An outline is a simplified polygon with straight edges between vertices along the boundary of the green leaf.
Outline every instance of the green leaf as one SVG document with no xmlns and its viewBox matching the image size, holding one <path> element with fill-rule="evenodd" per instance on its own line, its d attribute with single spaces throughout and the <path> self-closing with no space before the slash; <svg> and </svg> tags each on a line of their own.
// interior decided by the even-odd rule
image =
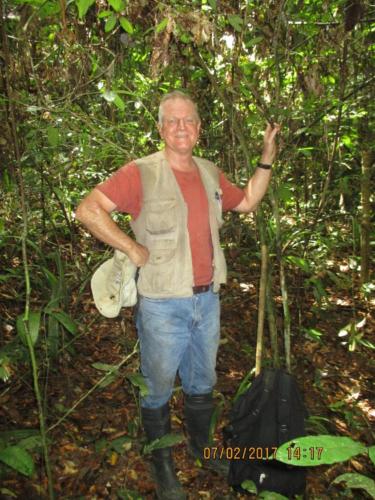
<svg viewBox="0 0 375 500">
<path fill-rule="evenodd" d="M 313 328 L 307 328 L 309 329 L 304 329 L 304 332 L 310 337 L 314 340 L 319 340 L 321 339 L 319 338 L 323 336 L 323 332 Z"/>
<path fill-rule="evenodd" d="M 40 324 L 41 316 L 41 311 L 36 311 L 34 312 L 30 312 L 29 315 L 29 331 L 31 339 L 32 345 L 34 346 L 38 340 Z"/>
<path fill-rule="evenodd" d="M 15 429 L 17 430 L 9 431 L 4 431 L 0 432 L 0 439 L 3 439 L 7 441 L 25 439 L 31 436 L 38 436 L 39 434 L 39 430 L 35 429 Z"/>
<path fill-rule="evenodd" d="M 121 110 L 123 112 L 125 108 L 125 104 L 122 98 L 115 92 L 111 90 L 104 90 L 102 93 L 103 98 L 108 102 L 112 103 L 113 102 L 117 108 Z"/>
<path fill-rule="evenodd" d="M 109 372 L 118 370 L 118 368 L 116 365 L 112 365 L 98 362 L 97 363 L 93 363 L 91 366 L 99 370 Z"/>
<path fill-rule="evenodd" d="M 288 497 L 286 497 L 278 493 L 270 491 L 264 490 L 266 491 L 262 491 L 257 498 L 264 500 L 288 500 Z"/>
<path fill-rule="evenodd" d="M 111 14 L 112 16 L 112 11 L 108 10 L 104 10 L 100 12 L 99 13 L 97 17 L 100 19 L 102 19 L 110 16 Z"/>
<path fill-rule="evenodd" d="M 305 259 L 295 256 L 290 255 L 285 257 L 285 260 L 290 263 L 298 267 L 307 273 L 311 273 L 311 268 L 309 263 Z"/>
<path fill-rule="evenodd" d="M 117 452 L 118 454 L 122 454 L 131 449 L 132 445 L 132 439 L 128 436 L 124 436 L 119 438 L 118 438 L 110 442 L 110 448 Z"/>
<path fill-rule="evenodd" d="M 336 484 L 342 482 L 346 482 L 346 487 L 354 489 L 362 489 L 366 491 L 371 497 L 375 499 L 375 481 L 372 479 L 363 475 L 356 473 L 345 473 L 335 478 L 332 484 Z"/>
<path fill-rule="evenodd" d="M 56 403 L 54 406 L 55 409 L 59 412 L 63 414 L 69 411 L 69 409 L 67 407 L 60 403 Z"/>
<path fill-rule="evenodd" d="M 156 27 L 156 33 L 160 33 L 161 32 L 167 27 L 168 23 L 168 18 L 164 18 Z"/>
<path fill-rule="evenodd" d="M 217 9 L 217 4 L 216 0 L 208 0 L 208 2 L 212 9 L 215 10 Z"/>
<path fill-rule="evenodd" d="M 117 12 L 124 10 L 125 6 L 123 0 L 108 0 L 109 5 Z"/>
<path fill-rule="evenodd" d="M 364 346 L 370 349 L 375 350 L 375 344 L 374 344 L 369 341 L 365 339 L 359 339 L 359 343 Z"/>
<path fill-rule="evenodd" d="M 107 33 L 113 30 L 116 24 L 117 20 L 116 16 L 115 14 L 111 14 L 113 15 L 109 16 L 105 24 L 104 31 Z"/>
<path fill-rule="evenodd" d="M 191 41 L 192 40 L 188 33 L 184 32 L 182 32 L 179 37 L 180 41 L 182 41 L 184 43 L 189 44 Z"/>
<path fill-rule="evenodd" d="M 103 438 L 102 438 L 97 441 L 96 441 L 94 445 L 95 451 L 97 453 L 99 453 L 105 450 L 109 449 L 109 442 L 107 439 Z"/>
<path fill-rule="evenodd" d="M 171 447 L 184 441 L 185 439 L 184 434 L 177 434 L 171 433 L 165 435 L 159 439 L 157 439 L 148 444 L 145 445 L 143 452 L 146 454 L 150 453 L 154 450 L 169 447 Z"/>
<path fill-rule="evenodd" d="M 116 379 L 118 375 L 117 371 L 113 373 L 109 372 L 105 378 L 100 382 L 99 386 L 100 388 L 104 388 L 113 383 Z"/>
<path fill-rule="evenodd" d="M 63 325 L 65 329 L 71 333 L 72 335 L 76 335 L 77 331 L 78 331 L 78 327 L 75 321 L 66 313 L 62 311 L 51 311 L 50 314 L 53 317 L 61 324 Z"/>
<path fill-rule="evenodd" d="M 17 494 L 6 488 L 0 488 L 0 494 L 6 496 L 12 497 L 13 498 L 17 498 L 18 496 Z"/>
<path fill-rule="evenodd" d="M 33 460 L 31 456 L 28 452 L 21 448 L 17 446 L 10 446 L 1 451 L 0 452 L 0 461 L 24 475 L 30 478 L 34 473 L 35 468 Z"/>
<path fill-rule="evenodd" d="M 342 139 L 343 144 L 347 147 L 349 148 L 353 148 L 353 144 L 352 140 L 350 136 L 343 136 Z"/>
<path fill-rule="evenodd" d="M 336 274 L 329 270 L 326 270 L 326 272 L 329 277 L 335 284 L 339 289 L 348 290 L 352 287 L 351 279 L 347 277 L 343 274 Z"/>
<path fill-rule="evenodd" d="M 366 451 L 366 447 L 361 443 L 353 440 L 347 437 L 334 436 L 328 435 L 318 435 L 316 436 L 308 436 L 297 438 L 286 443 L 278 448 L 276 456 L 277 460 L 289 464 L 300 466 L 318 466 L 324 464 L 330 464 L 345 461 L 356 455 Z"/>
<path fill-rule="evenodd" d="M 277 190 L 276 196 L 282 201 L 286 203 L 291 201 L 292 200 L 294 195 L 292 186 L 287 183 L 283 183 L 285 184 L 280 185 L 278 189 Z"/>
<path fill-rule="evenodd" d="M 79 18 L 82 19 L 86 14 L 88 10 L 95 2 L 95 0 L 76 0 L 76 4 L 78 8 Z"/>
<path fill-rule="evenodd" d="M 246 41 L 246 46 L 249 47 L 253 46 L 264 40 L 263 36 L 258 36 Z"/>
<path fill-rule="evenodd" d="M 114 100 L 114 105 L 115 103 L 116 107 L 122 111 L 126 110 L 125 109 L 125 104 L 121 97 L 120 96 L 116 94 L 116 96 Z"/>
<path fill-rule="evenodd" d="M 327 427 L 324 425 L 325 423 L 330 424 L 330 419 L 328 418 L 317 416 L 309 416 L 307 419 L 307 427 L 311 429 L 314 429 L 314 433 L 327 434 L 328 432 Z"/>
<path fill-rule="evenodd" d="M 44 272 L 49 285 L 51 289 L 54 289 L 58 283 L 58 279 L 57 278 L 51 271 L 44 267 L 42 267 L 43 272 Z M 48 309 L 49 305 L 48 304 L 44 310 L 44 311 L 48 313 Z"/>
<path fill-rule="evenodd" d="M 59 340 L 60 328 L 59 321 L 51 314 L 49 314 L 48 319 L 48 332 L 47 341 L 48 351 L 50 356 L 55 357 L 57 354 L 59 346 Z"/>
<path fill-rule="evenodd" d="M 254 370 L 252 369 L 248 371 L 248 372 L 242 380 L 239 386 L 233 399 L 233 402 L 236 402 L 239 397 L 251 386 L 252 381 L 250 381 L 251 378 L 254 374 Z"/>
<path fill-rule="evenodd" d="M 148 392 L 148 389 L 146 384 L 143 375 L 139 373 L 131 373 L 126 375 L 126 377 L 132 384 L 140 389 L 140 395 L 143 397 L 147 396 Z"/>
<path fill-rule="evenodd" d="M 16 273 L 12 272 L 9 272 L 9 274 L 1 275 L 0 276 L 0 281 L 3 282 L 7 281 L 11 279 L 14 279 L 14 274 Z"/>
<path fill-rule="evenodd" d="M 142 496 L 137 492 L 133 490 L 127 490 L 122 489 L 116 491 L 117 496 L 122 500 L 143 500 Z"/>
<path fill-rule="evenodd" d="M 107 376 L 102 381 L 99 385 L 100 389 L 106 387 L 116 380 L 119 374 L 117 365 L 111 365 L 98 362 L 100 363 L 93 363 L 92 366 L 97 369 L 103 371 L 107 372 Z"/>
<path fill-rule="evenodd" d="M 231 25 L 236 31 L 241 32 L 242 30 L 243 20 L 240 16 L 236 15 L 229 15 L 228 17 L 228 21 Z"/>
<path fill-rule="evenodd" d="M 102 95 L 103 95 L 104 99 L 108 102 L 114 102 L 115 99 L 117 95 L 115 92 L 107 90 L 105 90 Z"/>
<path fill-rule="evenodd" d="M 0 379 L 4 382 L 8 381 L 11 375 L 11 363 L 9 358 L 5 354 L 0 352 Z"/>
<path fill-rule="evenodd" d="M 304 156 L 310 158 L 312 156 L 314 149 L 314 147 L 310 147 L 310 146 L 308 147 L 303 147 L 296 149 Z"/>
<path fill-rule="evenodd" d="M 32 345 L 34 346 L 38 338 L 39 329 L 41 312 L 37 311 L 38 312 L 30 312 L 27 327 L 28 325 L 28 331 Z M 27 339 L 27 331 L 24 319 L 24 314 L 22 314 L 17 317 L 16 324 L 17 332 L 25 346 L 29 345 L 28 344 Z"/>
<path fill-rule="evenodd" d="M 43 19 L 44 18 L 52 16 L 59 13 L 61 9 L 59 2 L 55 0 L 50 0 L 46 2 L 43 2 L 38 11 L 39 16 Z"/>
<path fill-rule="evenodd" d="M 119 21 L 121 26 L 127 33 L 131 35 L 134 33 L 134 29 L 131 23 L 127 18 L 123 17 L 121 17 Z"/>
<path fill-rule="evenodd" d="M 313 285 L 313 292 L 314 296 L 319 304 L 323 298 L 327 296 L 324 286 L 322 282 L 319 278 L 312 277 L 307 280 L 305 280 L 305 283 L 308 283 Z"/>
<path fill-rule="evenodd" d="M 375 446 L 372 446 L 368 448 L 368 454 L 370 459 L 375 466 Z"/>
<path fill-rule="evenodd" d="M 40 435 L 36 435 L 34 436 L 30 436 L 24 439 L 23 439 L 17 443 L 17 446 L 25 450 L 38 450 L 42 449 L 43 443 Z"/>
<path fill-rule="evenodd" d="M 53 127 L 48 127 L 47 130 L 47 136 L 48 142 L 52 147 L 56 147 L 59 143 L 60 141 L 60 137 L 58 129 Z"/>
<path fill-rule="evenodd" d="M 241 483 L 241 488 L 250 493 L 256 494 L 257 493 L 257 489 L 256 485 L 253 481 L 249 480 L 246 480 Z"/>
<path fill-rule="evenodd" d="M 54 192 L 58 200 L 63 201 L 65 196 L 63 190 L 55 186 L 53 188 L 53 192 Z"/>
</svg>

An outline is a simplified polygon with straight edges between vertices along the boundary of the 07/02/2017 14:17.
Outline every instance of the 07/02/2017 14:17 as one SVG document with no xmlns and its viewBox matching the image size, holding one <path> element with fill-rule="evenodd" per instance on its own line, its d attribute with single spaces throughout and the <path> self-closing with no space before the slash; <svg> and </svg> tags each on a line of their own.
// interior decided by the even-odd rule
<svg viewBox="0 0 375 500">
<path fill-rule="evenodd" d="M 204 460 L 215 459 L 238 460 L 268 460 L 277 459 L 278 447 L 204 447 L 203 458 Z M 289 461 L 306 459 L 320 461 L 324 448 L 316 446 L 317 447 L 302 448 L 299 446 L 289 446 L 287 449 L 287 460 Z"/>
</svg>

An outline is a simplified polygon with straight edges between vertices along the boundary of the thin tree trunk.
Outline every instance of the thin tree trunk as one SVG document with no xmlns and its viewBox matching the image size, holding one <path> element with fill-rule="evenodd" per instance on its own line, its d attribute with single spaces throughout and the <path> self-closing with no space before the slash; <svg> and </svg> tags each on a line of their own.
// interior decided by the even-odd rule
<svg viewBox="0 0 375 500">
<path fill-rule="evenodd" d="M 257 333 L 256 353 L 256 357 L 255 374 L 257 375 L 260 373 L 262 364 L 263 340 L 264 332 L 264 323 L 266 307 L 266 297 L 268 274 L 268 248 L 264 240 L 261 244 L 261 271 L 259 291 L 258 316 Z"/>
<path fill-rule="evenodd" d="M 361 187 L 361 204 L 362 208 L 361 219 L 361 268 L 360 279 L 361 285 L 368 282 L 370 279 L 370 245 L 371 223 L 370 187 L 371 179 L 371 167 L 374 159 L 372 153 L 368 148 L 362 152 L 362 164 Z"/>
<path fill-rule="evenodd" d="M 281 289 L 283 307 L 284 317 L 284 344 L 286 367 L 289 372 L 291 371 L 291 319 L 288 298 L 288 292 L 287 288 L 284 263 L 282 258 L 281 235 L 281 228 L 278 201 L 275 196 L 271 185 L 269 188 L 269 194 L 273 210 L 273 213 L 275 221 L 276 245 L 276 250 L 279 266 L 280 285 Z"/>
<path fill-rule="evenodd" d="M 267 317 L 271 348 L 273 359 L 273 366 L 277 368 L 280 366 L 279 352 L 278 345 L 278 336 L 277 329 L 275 312 L 274 303 L 271 284 L 272 284 L 272 273 L 269 265 L 268 268 L 268 274 L 266 296 Z"/>
<path fill-rule="evenodd" d="M 281 257 L 279 261 L 280 271 L 280 283 L 281 287 L 282 297 L 284 316 L 284 345 L 285 353 L 286 367 L 289 372 L 291 371 L 291 319 L 289 306 L 288 299 L 288 294 L 285 275 L 285 268 Z"/>
<path fill-rule="evenodd" d="M 61 22 L 64 34 L 65 33 L 67 29 L 66 14 L 66 1 L 64 0 L 60 0 L 61 21 Z"/>
</svg>

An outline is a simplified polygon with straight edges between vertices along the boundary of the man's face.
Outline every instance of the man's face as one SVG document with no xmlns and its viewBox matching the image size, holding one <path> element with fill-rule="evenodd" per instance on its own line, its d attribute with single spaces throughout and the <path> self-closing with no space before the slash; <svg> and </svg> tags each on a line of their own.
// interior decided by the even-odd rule
<svg viewBox="0 0 375 500">
<path fill-rule="evenodd" d="M 165 102 L 163 106 L 163 121 L 161 127 L 159 124 L 159 132 L 161 137 L 165 142 L 166 148 L 176 153 L 184 154 L 191 153 L 198 139 L 200 130 L 200 121 L 197 115 L 193 104 L 189 101 L 183 99 L 175 98 Z"/>
</svg>

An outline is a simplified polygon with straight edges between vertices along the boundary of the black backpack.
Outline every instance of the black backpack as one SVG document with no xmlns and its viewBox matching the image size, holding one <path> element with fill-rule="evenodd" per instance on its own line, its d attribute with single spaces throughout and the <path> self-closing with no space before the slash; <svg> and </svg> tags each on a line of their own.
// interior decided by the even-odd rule
<svg viewBox="0 0 375 500">
<path fill-rule="evenodd" d="M 288 496 L 304 493 L 306 483 L 306 469 L 298 466 L 291 466 L 280 462 L 274 459 L 274 454 L 278 446 L 292 439 L 305 435 L 305 420 L 307 412 L 294 377 L 285 371 L 278 369 L 262 369 L 260 374 L 256 376 L 251 386 L 236 401 L 231 412 L 229 425 L 224 428 L 224 439 L 227 450 L 227 456 L 230 449 L 230 466 L 227 483 L 240 493 L 247 493 L 241 487 L 242 481 L 251 480 L 256 484 L 258 492 L 265 490 L 273 491 Z"/>
</svg>

